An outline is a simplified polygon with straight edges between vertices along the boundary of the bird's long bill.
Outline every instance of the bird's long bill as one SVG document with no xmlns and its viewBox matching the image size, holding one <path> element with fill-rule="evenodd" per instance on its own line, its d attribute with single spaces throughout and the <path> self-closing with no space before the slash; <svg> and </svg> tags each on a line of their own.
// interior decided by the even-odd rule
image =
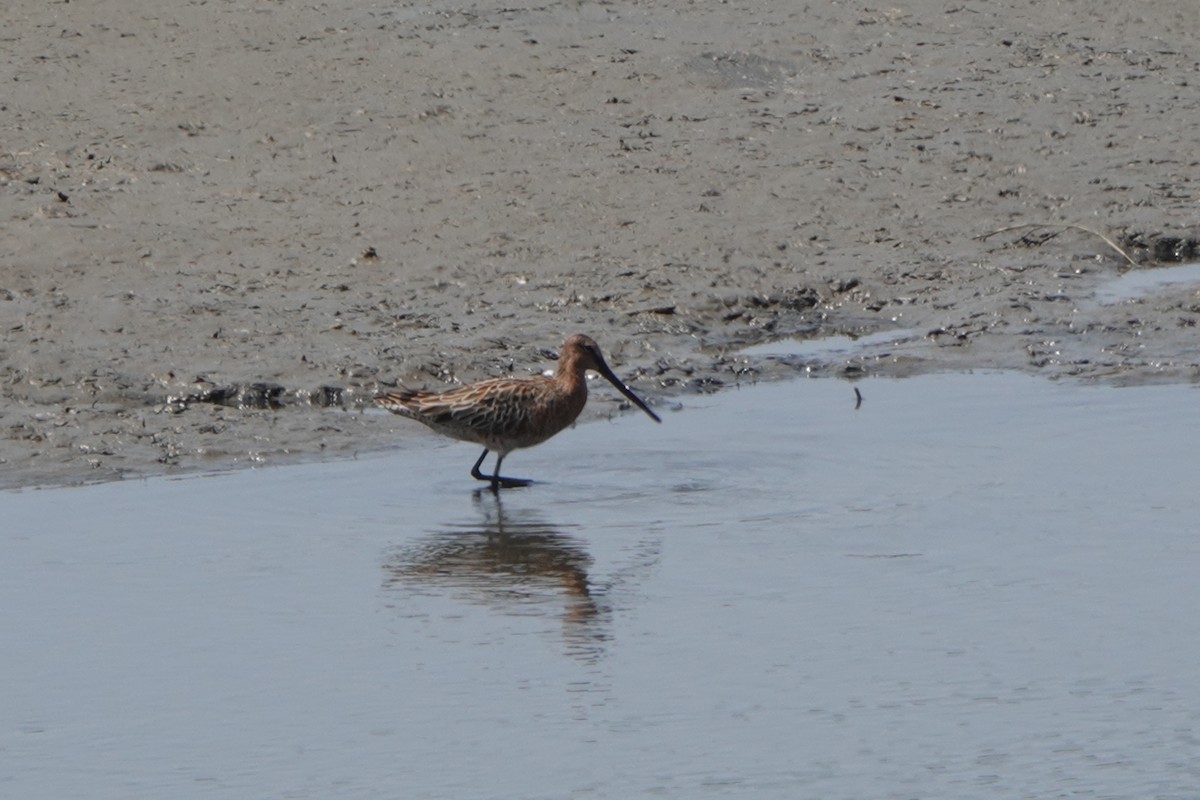
<svg viewBox="0 0 1200 800">
<path fill-rule="evenodd" d="M 661 423 L 661 419 L 630 389 L 613 373 L 606 363 L 600 362 L 598 372 L 605 378 L 627 398 L 655 421 Z"/>
</svg>

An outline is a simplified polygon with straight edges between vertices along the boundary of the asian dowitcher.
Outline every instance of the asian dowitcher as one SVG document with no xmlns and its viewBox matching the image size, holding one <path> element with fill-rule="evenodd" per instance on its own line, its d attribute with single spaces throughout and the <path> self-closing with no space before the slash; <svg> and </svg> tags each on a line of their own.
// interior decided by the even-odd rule
<svg viewBox="0 0 1200 800">
<path fill-rule="evenodd" d="M 485 380 L 443 392 L 418 391 L 405 388 L 375 396 L 376 404 L 392 412 L 415 420 L 446 436 L 482 445 L 485 449 L 472 468 L 471 475 L 478 480 L 490 482 L 492 490 L 529 485 L 531 480 L 505 477 L 500 474 L 501 463 L 511 451 L 540 444 L 572 424 L 584 408 L 588 395 L 586 373 L 590 369 L 605 378 L 635 405 L 657 422 L 662 420 L 611 371 L 595 341 L 583 334 L 568 338 L 560 351 L 555 377 L 498 378 Z M 482 474 L 480 468 L 489 451 L 497 454 L 493 475 Z"/>
</svg>

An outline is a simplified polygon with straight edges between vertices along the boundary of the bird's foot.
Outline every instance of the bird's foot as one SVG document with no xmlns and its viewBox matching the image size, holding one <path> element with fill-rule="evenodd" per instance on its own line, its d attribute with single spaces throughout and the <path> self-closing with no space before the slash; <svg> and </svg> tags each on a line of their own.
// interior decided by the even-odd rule
<svg viewBox="0 0 1200 800">
<path fill-rule="evenodd" d="M 530 479 L 510 478 L 502 476 L 495 476 L 492 480 L 494 488 L 515 488 L 530 486 L 534 481 Z"/>
</svg>

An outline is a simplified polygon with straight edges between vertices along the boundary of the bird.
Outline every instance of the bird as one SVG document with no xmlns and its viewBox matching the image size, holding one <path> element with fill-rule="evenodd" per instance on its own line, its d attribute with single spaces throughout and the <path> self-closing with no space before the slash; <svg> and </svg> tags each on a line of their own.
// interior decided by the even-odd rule
<svg viewBox="0 0 1200 800">
<path fill-rule="evenodd" d="M 394 413 L 420 422 L 437 432 L 455 439 L 479 444 L 485 448 L 471 470 L 471 477 L 489 483 L 492 491 L 529 485 L 533 480 L 501 476 L 501 463 L 510 452 L 542 443 L 572 424 L 585 406 L 588 396 L 586 373 L 589 369 L 606 378 L 621 393 L 656 422 L 661 423 L 660 417 L 612 372 L 595 341 L 587 335 L 577 334 L 567 339 L 561 348 L 554 377 L 542 375 L 520 378 L 492 378 L 442 392 L 413 390 L 405 387 L 379 394 L 374 399 L 377 405 Z M 490 451 L 496 454 L 495 469 L 491 475 L 482 474 L 480 468 Z"/>
</svg>

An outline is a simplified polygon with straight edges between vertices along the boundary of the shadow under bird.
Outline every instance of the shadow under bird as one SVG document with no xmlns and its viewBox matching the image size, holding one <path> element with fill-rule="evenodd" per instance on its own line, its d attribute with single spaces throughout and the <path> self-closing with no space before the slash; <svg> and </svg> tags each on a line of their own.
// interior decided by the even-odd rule
<svg viewBox="0 0 1200 800">
<path fill-rule="evenodd" d="M 540 444 L 572 424 L 584 408 L 588 396 L 586 372 L 592 370 L 605 378 L 635 405 L 657 422 L 662 420 L 611 371 L 595 341 L 584 335 L 574 335 L 561 348 L 555 377 L 498 378 L 485 380 L 443 392 L 420 391 L 403 388 L 375 396 L 376 404 L 392 412 L 415 420 L 446 436 L 482 445 L 485 449 L 471 470 L 471 475 L 478 480 L 490 482 L 492 490 L 529 485 L 532 480 L 505 477 L 500 474 L 501 463 L 511 451 Z M 495 469 L 491 476 L 481 473 L 480 467 L 490 451 L 497 454 Z"/>
</svg>

